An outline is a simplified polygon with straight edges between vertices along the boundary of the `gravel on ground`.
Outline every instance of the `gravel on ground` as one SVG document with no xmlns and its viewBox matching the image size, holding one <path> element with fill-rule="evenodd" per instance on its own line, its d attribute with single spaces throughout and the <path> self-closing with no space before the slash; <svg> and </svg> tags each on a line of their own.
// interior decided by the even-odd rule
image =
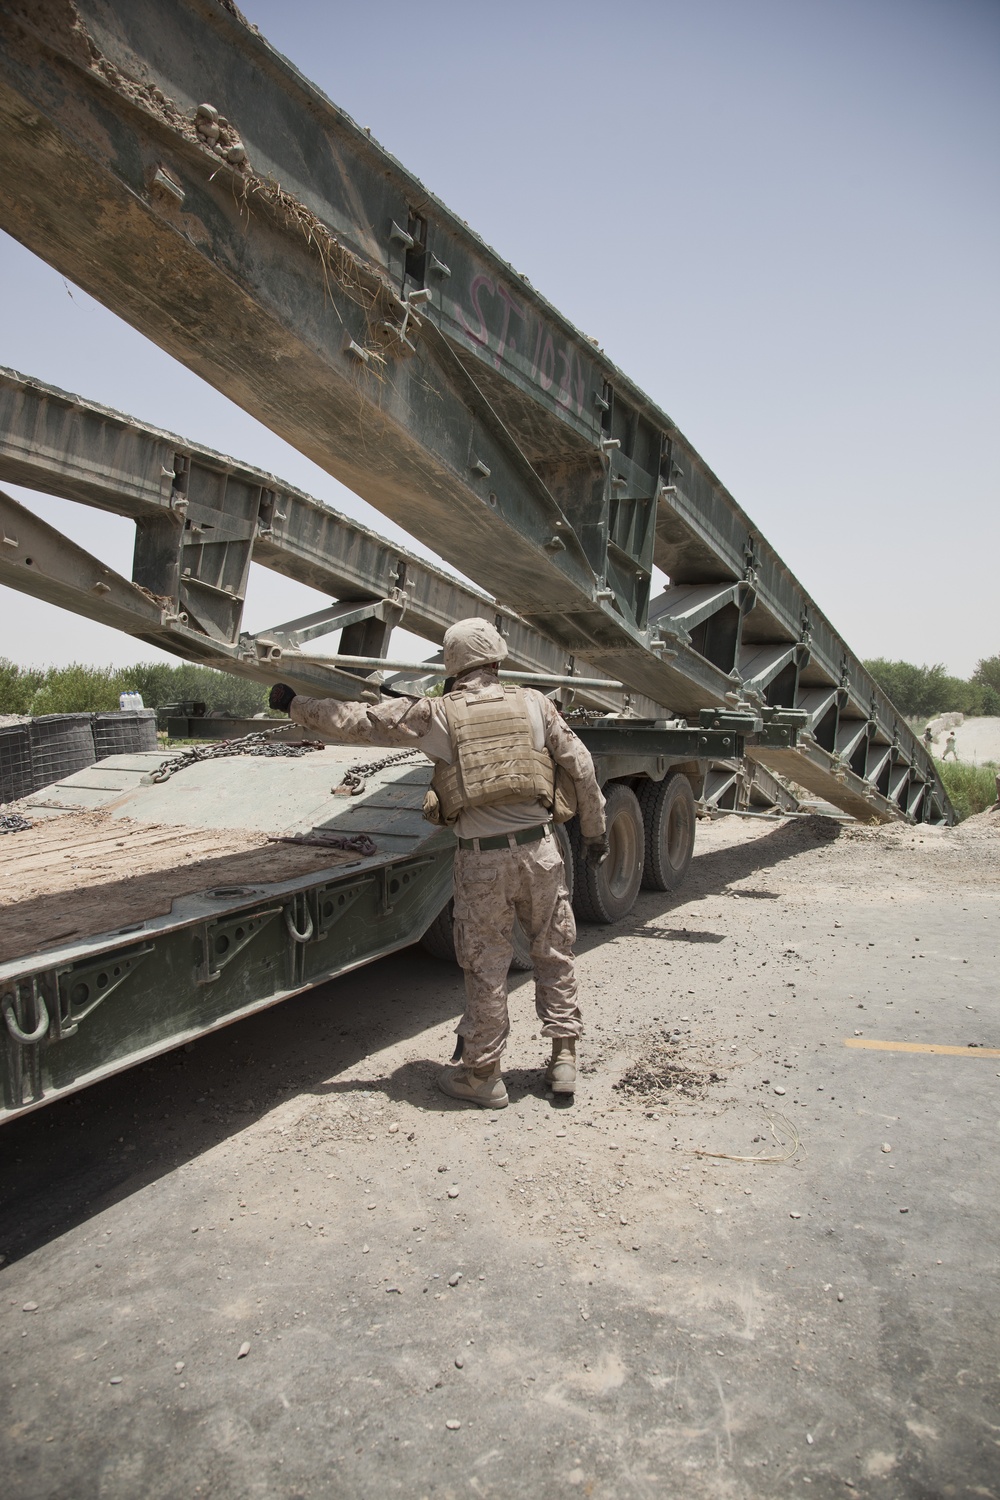
<svg viewBox="0 0 1000 1500">
<path fill-rule="evenodd" d="M 1000 1495 L 996 1152 L 1000 1032 L 997 953 L 1000 814 L 985 813 L 955 829 L 727 819 L 701 827 L 686 886 L 674 895 L 645 892 L 621 926 L 580 929 L 579 966 L 588 1029 L 578 1096 L 568 1103 L 545 1093 L 529 977 L 514 984 L 507 1111 L 479 1111 L 435 1090 L 463 998 L 460 972 L 412 949 L 5 1126 L 0 1211 L 0 1416 L 7 1500 L 328 1497 L 594 1497 L 599 1500 L 980 1496 Z"/>
</svg>

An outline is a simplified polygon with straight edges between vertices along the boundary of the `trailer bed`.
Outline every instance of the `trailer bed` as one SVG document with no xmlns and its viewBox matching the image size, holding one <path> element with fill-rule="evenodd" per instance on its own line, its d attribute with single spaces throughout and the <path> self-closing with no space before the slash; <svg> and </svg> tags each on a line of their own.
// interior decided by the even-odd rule
<svg viewBox="0 0 1000 1500">
<path fill-rule="evenodd" d="M 390 764 L 380 749 L 329 747 L 296 758 L 224 757 L 187 766 L 162 783 L 152 780 L 165 758 L 164 752 L 110 758 L 36 794 L 19 804 L 34 826 L 4 837 L 0 887 L 0 1122 L 419 940 L 450 897 L 454 837 L 422 820 L 421 807 L 432 766 L 421 756 Z M 317 830 L 356 841 L 345 849 L 271 841 Z M 356 796 L 340 792 L 348 767 L 364 765 L 364 779 Z"/>
<path fill-rule="evenodd" d="M 117 819 L 104 810 L 49 819 L 9 839 L 0 873 L 0 963 L 33 951 L 44 951 L 72 938 L 78 940 L 170 913 L 174 899 L 211 889 L 252 884 L 272 884 L 310 875 L 315 871 L 357 862 L 358 855 L 324 848 L 268 842 L 268 835 L 252 830 L 209 830 Z"/>
</svg>

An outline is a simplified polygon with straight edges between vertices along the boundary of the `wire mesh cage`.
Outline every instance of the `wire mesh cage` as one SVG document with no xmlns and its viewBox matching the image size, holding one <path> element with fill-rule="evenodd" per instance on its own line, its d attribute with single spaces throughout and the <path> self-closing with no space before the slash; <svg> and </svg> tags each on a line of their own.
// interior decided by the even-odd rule
<svg viewBox="0 0 1000 1500">
<path fill-rule="evenodd" d="M 153 708 L 94 714 L 93 719 L 93 736 L 96 759 L 100 760 L 113 755 L 152 750 L 157 749 L 156 724 L 156 712 Z"/>
<path fill-rule="evenodd" d="M 30 730 L 33 790 L 46 786 L 94 763 L 95 755 L 92 715 L 88 713 L 48 715 L 32 719 Z"/>
<path fill-rule="evenodd" d="M 0 726 L 0 803 L 12 802 L 34 791 L 30 724 L 26 722 Z"/>
</svg>

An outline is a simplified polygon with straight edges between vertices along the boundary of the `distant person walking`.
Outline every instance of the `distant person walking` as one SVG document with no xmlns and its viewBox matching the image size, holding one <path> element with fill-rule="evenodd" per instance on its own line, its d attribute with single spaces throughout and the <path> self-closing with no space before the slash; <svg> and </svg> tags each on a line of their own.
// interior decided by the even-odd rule
<svg viewBox="0 0 1000 1500">
<path fill-rule="evenodd" d="M 928 754 L 932 754 L 932 746 L 935 739 L 930 726 L 926 726 L 923 736 L 923 744 Z"/>
<path fill-rule="evenodd" d="M 948 733 L 944 752 L 942 756 L 942 761 L 947 759 L 950 754 L 957 763 L 958 759 L 956 745 L 956 736 L 953 730 Z"/>
</svg>

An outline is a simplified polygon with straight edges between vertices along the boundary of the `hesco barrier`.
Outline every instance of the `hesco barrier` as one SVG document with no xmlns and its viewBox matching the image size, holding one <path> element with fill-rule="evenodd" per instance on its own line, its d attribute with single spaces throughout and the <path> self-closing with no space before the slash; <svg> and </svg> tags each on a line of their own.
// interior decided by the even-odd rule
<svg viewBox="0 0 1000 1500">
<path fill-rule="evenodd" d="M 31 720 L 30 732 L 33 790 L 45 786 L 89 765 L 96 759 L 91 714 L 57 714 L 44 716 Z"/>
<path fill-rule="evenodd" d="M 0 727 L 0 803 L 13 802 L 112 755 L 157 749 L 156 716 L 152 709 L 99 714 L 84 713 L 44 715 L 23 723 Z"/>
<path fill-rule="evenodd" d="M 35 788 L 32 779 L 30 728 L 28 723 L 0 726 L 0 802 L 11 802 L 30 794 Z"/>
<path fill-rule="evenodd" d="M 144 709 L 131 711 L 94 714 L 93 719 L 93 735 L 96 759 L 101 760 L 112 755 L 157 749 L 155 709 Z"/>
</svg>

